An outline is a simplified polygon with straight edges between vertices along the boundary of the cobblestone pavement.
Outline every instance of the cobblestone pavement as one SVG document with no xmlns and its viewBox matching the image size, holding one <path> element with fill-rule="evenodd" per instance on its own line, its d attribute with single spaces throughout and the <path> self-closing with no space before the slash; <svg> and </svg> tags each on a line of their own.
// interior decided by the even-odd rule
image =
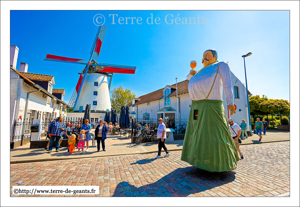
<svg viewBox="0 0 300 207">
<path fill-rule="evenodd" d="M 245 158 L 239 162 L 238 168 L 232 172 L 213 173 L 204 171 L 194 167 L 180 160 L 181 151 L 177 151 L 171 152 L 170 157 L 155 160 L 156 153 L 104 157 L 57 161 L 16 164 L 11 164 L 11 178 L 10 182 L 11 186 L 18 186 L 17 182 L 22 181 L 24 186 L 86 186 L 88 185 L 99 186 L 99 195 L 88 195 L 91 196 L 112 196 L 116 197 L 120 196 L 125 197 L 133 196 L 146 197 L 184 197 L 188 196 L 205 197 L 216 197 L 265 196 L 269 197 L 276 196 L 289 196 L 290 176 L 289 142 L 278 142 L 274 143 L 268 143 L 261 145 L 250 145 L 240 146 Z"/>
</svg>

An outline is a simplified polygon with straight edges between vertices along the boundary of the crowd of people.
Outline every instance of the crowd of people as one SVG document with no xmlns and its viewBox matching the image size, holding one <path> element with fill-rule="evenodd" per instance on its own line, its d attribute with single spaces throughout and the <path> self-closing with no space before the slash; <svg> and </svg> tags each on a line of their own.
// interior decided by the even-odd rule
<svg viewBox="0 0 300 207">
<path fill-rule="evenodd" d="M 81 126 L 79 123 L 75 124 L 72 122 L 63 123 L 63 117 L 59 117 L 55 120 L 51 121 L 49 125 L 46 129 L 47 134 L 47 138 L 50 138 L 45 149 L 51 154 L 53 146 L 55 142 L 56 153 L 57 151 L 58 153 L 63 139 L 69 139 L 75 136 L 76 140 L 75 146 L 78 150 L 78 154 L 90 151 L 89 150 L 89 141 L 92 140 L 92 135 L 97 141 L 97 145 L 98 153 L 100 150 L 100 142 L 101 140 L 102 150 L 105 151 L 105 143 L 106 135 L 108 131 L 112 134 L 120 131 L 119 123 L 115 122 L 113 127 L 112 122 L 108 123 L 102 120 L 97 124 L 96 129 L 94 135 L 91 134 L 91 129 L 95 127 L 95 123 L 93 121 L 90 125 L 89 119 L 85 119 L 83 124 Z M 68 154 L 70 154 L 69 147 L 68 145 Z"/>
<path fill-rule="evenodd" d="M 73 136 L 77 137 L 75 145 L 78 150 L 78 154 L 90 151 L 89 150 L 89 142 L 92 138 L 91 129 L 96 123 L 89 124 L 89 120 L 85 119 L 82 125 L 78 124 L 74 124 L 70 122 L 64 124 L 63 117 L 60 117 L 55 120 L 51 122 L 49 126 L 46 130 L 49 141 L 45 149 L 51 154 L 53 146 L 56 142 L 55 148 L 58 153 L 60 146 L 63 139 L 68 139 Z M 136 123 L 138 124 L 133 123 L 133 128 L 136 136 L 138 136 L 142 133 L 142 129 L 144 129 L 146 133 L 150 133 L 150 130 L 154 130 L 157 131 L 157 137 L 159 141 L 158 146 L 158 154 L 156 158 L 161 158 L 161 150 L 164 149 L 166 153 L 166 157 L 170 155 L 165 145 L 166 134 L 166 130 L 167 126 L 163 123 L 163 119 L 158 120 L 159 124 L 157 127 L 156 123 Z M 108 123 L 102 120 L 100 120 L 96 127 L 94 135 L 97 142 L 97 152 L 99 152 L 101 145 L 104 152 L 105 150 L 105 140 L 108 131 L 112 134 L 120 131 L 119 123 L 117 122 L 113 124 L 112 122 Z M 240 159 L 243 159 L 244 157 L 239 147 L 241 140 L 245 140 L 248 136 L 247 131 L 247 124 L 243 118 L 241 125 L 236 124 L 230 117 L 228 121 L 232 138 L 233 138 L 235 146 L 240 156 Z M 254 129 L 255 133 L 259 136 L 259 143 L 262 139 L 262 133 L 266 136 L 266 130 L 268 126 L 268 122 L 264 119 L 260 122 L 260 118 L 257 118 L 254 125 Z M 68 154 L 70 154 L 69 149 L 68 150 Z M 73 125 L 75 127 L 72 129 Z"/>
</svg>

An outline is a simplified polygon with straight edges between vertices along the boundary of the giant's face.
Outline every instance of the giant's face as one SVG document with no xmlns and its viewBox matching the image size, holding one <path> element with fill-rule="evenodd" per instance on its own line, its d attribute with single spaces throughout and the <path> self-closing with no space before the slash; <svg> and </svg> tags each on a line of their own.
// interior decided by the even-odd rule
<svg viewBox="0 0 300 207">
<path fill-rule="evenodd" d="M 212 52 L 210 51 L 205 51 L 203 55 L 202 64 L 203 62 L 204 67 L 206 67 L 211 64 L 215 62 L 216 62 L 216 56 L 213 56 Z"/>
</svg>

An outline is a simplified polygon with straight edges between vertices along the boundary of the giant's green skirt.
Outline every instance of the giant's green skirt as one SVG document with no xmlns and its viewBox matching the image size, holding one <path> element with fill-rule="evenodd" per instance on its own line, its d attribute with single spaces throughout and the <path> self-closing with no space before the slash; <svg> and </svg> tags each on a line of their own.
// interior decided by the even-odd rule
<svg viewBox="0 0 300 207">
<path fill-rule="evenodd" d="M 223 101 L 219 100 L 201 100 L 197 101 L 192 101 L 187 127 L 185 134 L 182 152 L 181 159 L 196 167 L 207 171 L 218 172 L 234 170 L 237 166 L 237 162 L 239 158 L 237 151 L 230 133 L 223 105 Z M 198 110 L 198 116 L 194 116 L 196 110 Z"/>
</svg>

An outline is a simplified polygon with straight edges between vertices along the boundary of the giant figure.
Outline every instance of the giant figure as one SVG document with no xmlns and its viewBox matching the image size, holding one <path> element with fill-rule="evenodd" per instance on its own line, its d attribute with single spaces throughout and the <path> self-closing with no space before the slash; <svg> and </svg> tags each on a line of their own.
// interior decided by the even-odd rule
<svg viewBox="0 0 300 207">
<path fill-rule="evenodd" d="M 234 170 L 237 166 L 237 162 L 239 159 L 236 148 L 232 139 L 229 128 L 223 105 L 222 96 L 224 89 L 228 110 L 231 110 L 231 115 L 235 112 L 233 91 L 231 81 L 230 70 L 227 62 L 217 62 L 217 52 L 214 50 L 206 50 L 203 55 L 202 63 L 205 66 L 200 70 L 198 72 L 192 69 L 187 76 L 189 83 L 188 88 L 192 103 L 189 115 L 188 123 L 185 135 L 182 152 L 181 159 L 196 167 L 207 171 L 218 172 Z"/>
</svg>

